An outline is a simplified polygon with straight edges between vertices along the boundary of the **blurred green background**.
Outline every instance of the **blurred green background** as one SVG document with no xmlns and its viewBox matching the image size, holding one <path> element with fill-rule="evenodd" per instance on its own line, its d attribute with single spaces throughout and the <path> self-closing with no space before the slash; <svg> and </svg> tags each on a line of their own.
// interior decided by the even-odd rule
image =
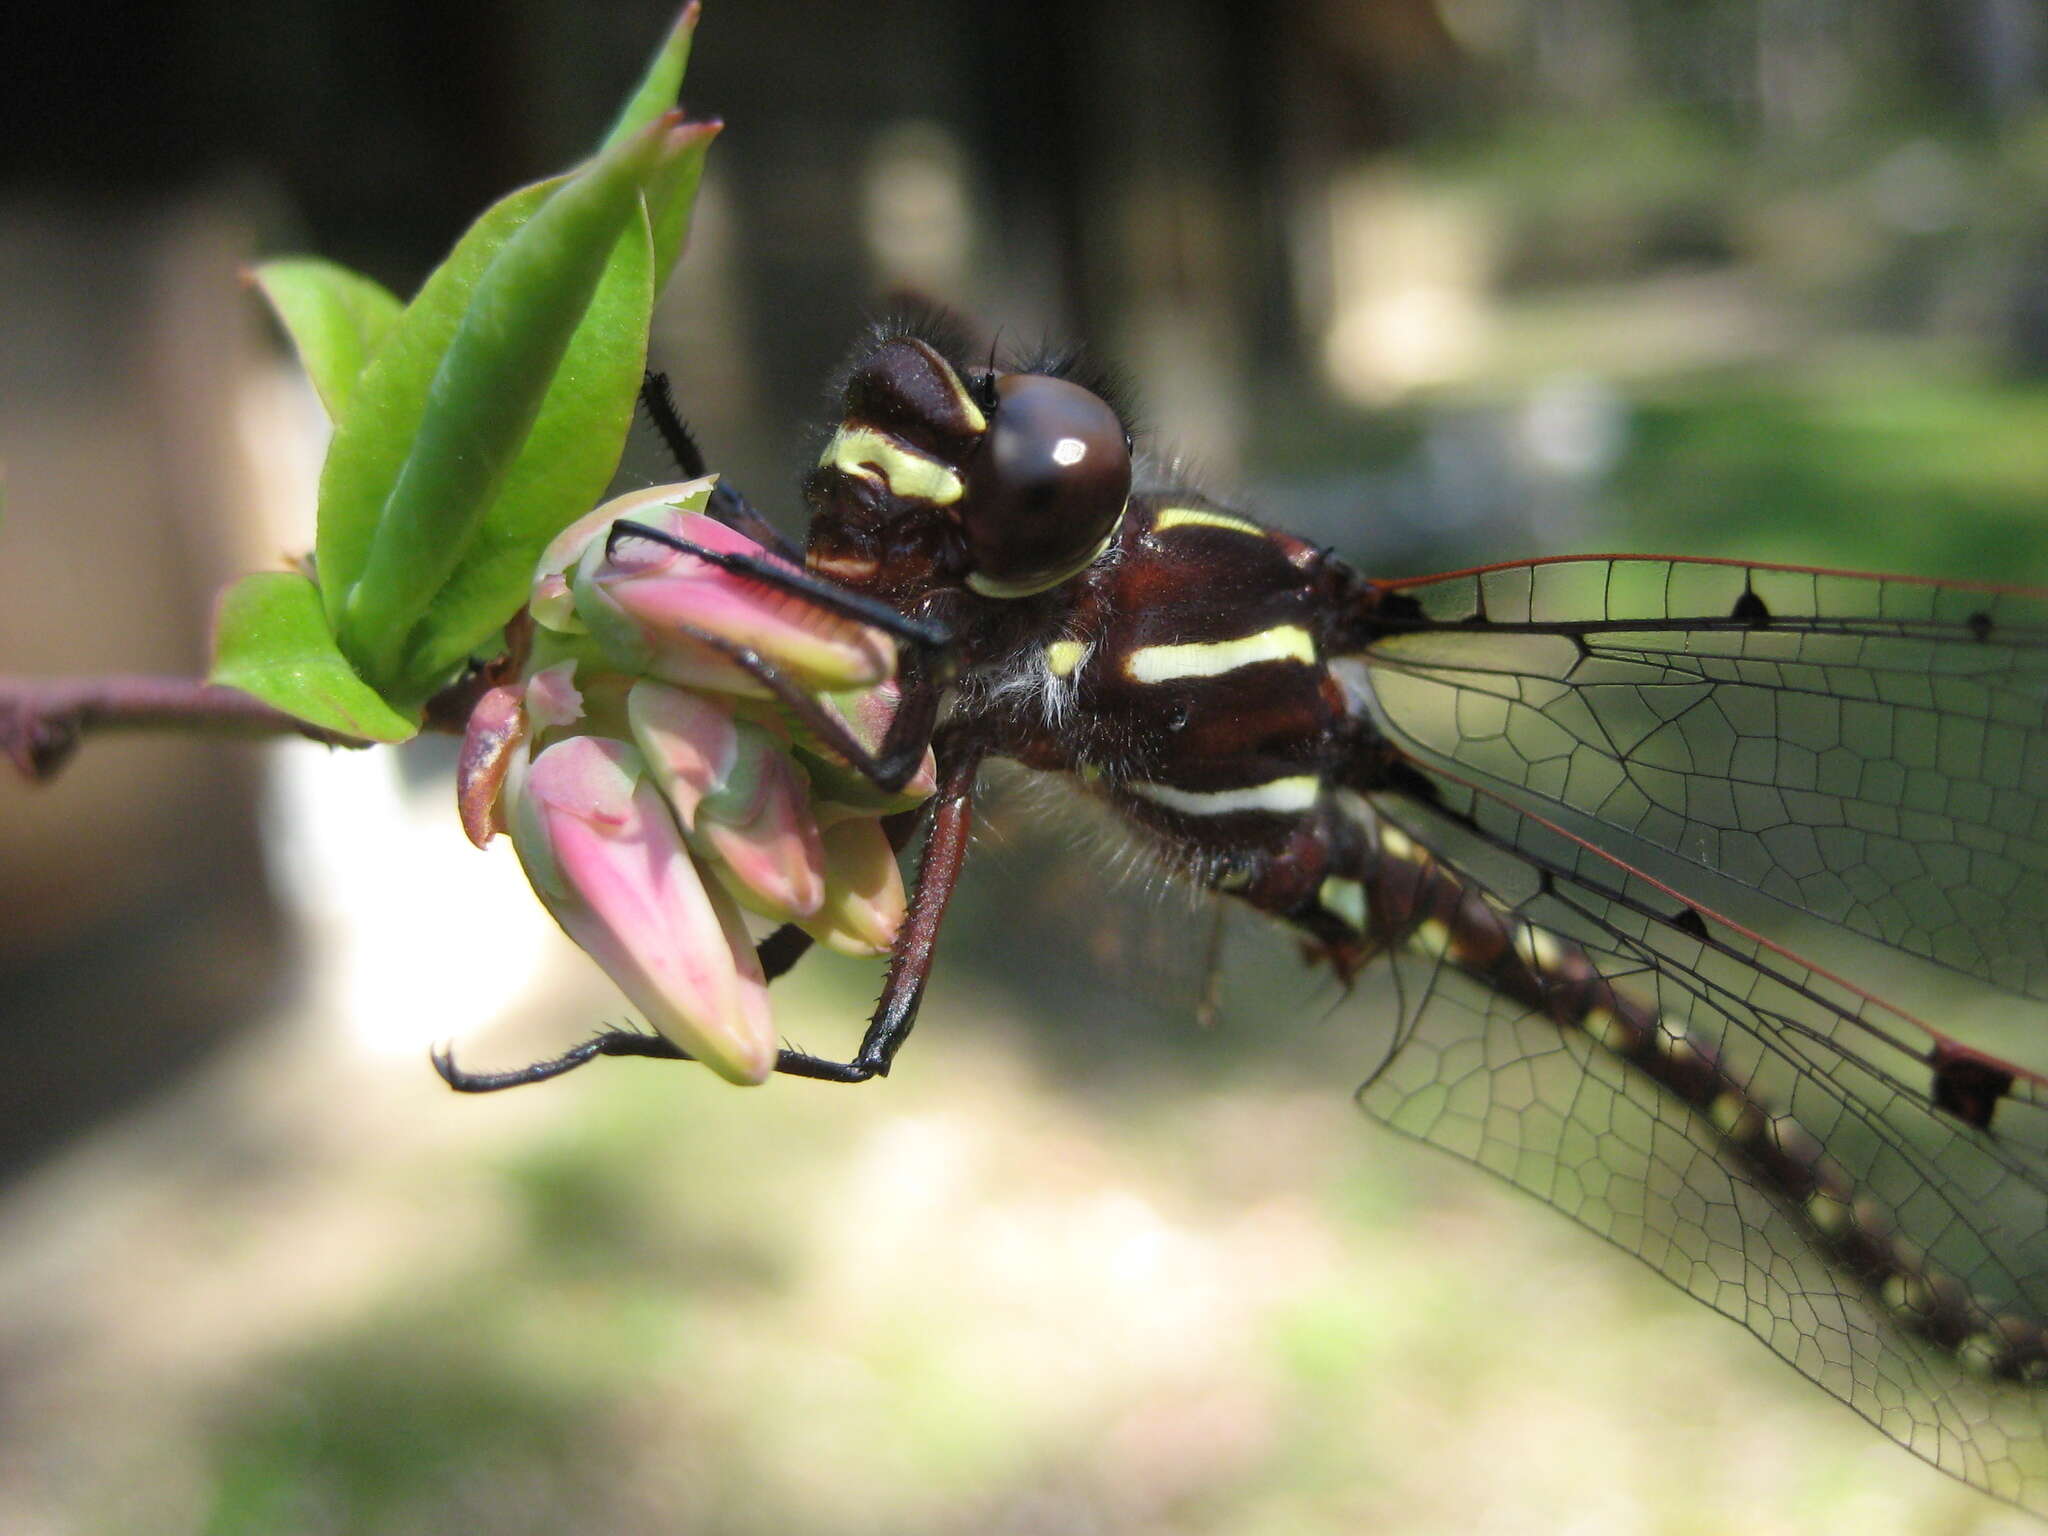
<svg viewBox="0 0 2048 1536">
<path fill-rule="evenodd" d="M 0 781 L 0 1173 L 0 1531 L 40 1533 L 672 1532 L 1987 1531 L 2033 1527 L 1901 1453 L 1716 1318 L 1539 1206 L 1366 1123 L 1350 1103 L 1360 1045 L 1326 980 L 1279 968 L 1228 990 L 1225 1023 L 1196 1025 L 1207 921 L 1102 846 L 1057 799 L 1018 785 L 981 841 L 917 1037 L 887 1085 L 733 1090 L 691 1071 L 623 1062 L 491 1101 L 449 1097 L 425 1067 L 427 1042 L 452 1036 L 474 1062 L 525 1060 L 618 1015 L 617 998 L 546 928 L 506 856 L 474 854 L 454 826 L 445 744 L 372 757 L 108 740 L 44 791 Z M 715 461 L 792 529 L 829 372 L 867 309 L 899 288 L 951 300 L 1009 337 L 1083 336 L 1131 371 L 1153 439 L 1235 497 L 1389 575 L 1548 552 L 1646 548 L 2042 582 L 2048 569 L 2048 20 L 2031 0 L 1401 0 L 1308 4 L 810 5 L 722 0 L 701 28 L 686 101 L 729 121 L 655 346 Z M 486 200 L 583 153 L 668 18 L 656 4 L 399 7 L 297 0 L 20 17 L 0 55 L 0 670 L 193 670 L 213 587 L 308 543 L 319 420 L 234 278 L 254 255 L 318 249 L 408 290 Z M 852 1043 L 878 973 L 824 961 L 794 976 L 779 1004 L 790 1036 L 820 1050 Z M 668 478 L 645 442 L 630 473 Z"/>
</svg>

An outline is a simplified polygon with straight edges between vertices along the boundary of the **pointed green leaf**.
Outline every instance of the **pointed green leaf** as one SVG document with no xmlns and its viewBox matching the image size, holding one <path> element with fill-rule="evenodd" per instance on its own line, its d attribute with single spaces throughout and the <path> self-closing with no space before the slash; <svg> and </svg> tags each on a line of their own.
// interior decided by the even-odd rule
<svg viewBox="0 0 2048 1536">
<path fill-rule="evenodd" d="M 378 518 L 424 414 L 430 385 L 480 278 L 501 249 L 564 179 L 557 178 L 514 191 L 487 210 L 468 230 L 408 306 L 358 380 L 348 416 L 340 420 L 322 469 L 318 506 L 317 567 L 330 624 L 338 619 L 343 599 L 362 573 Z"/>
<path fill-rule="evenodd" d="M 388 696 L 409 690 L 400 665 L 414 626 L 461 561 L 519 454 L 625 226 L 640 216 L 642 184 L 660 161 L 672 126 L 664 123 L 602 155 L 546 197 L 482 270 L 434 366 L 414 428 L 382 503 L 357 577 L 343 592 L 327 591 L 337 639 L 365 677 Z M 359 389 L 358 408 L 414 316 L 410 308 Z M 356 443 L 348 430 L 366 412 L 353 408 L 330 450 L 330 470 Z M 328 569 L 323 549 L 322 581 L 339 584 L 347 574 Z"/>
<path fill-rule="evenodd" d="M 690 0 L 652 58 L 600 146 L 606 150 L 627 139 L 676 106 L 701 8 L 696 0 Z"/>
<path fill-rule="evenodd" d="M 241 690 L 297 718 L 332 731 L 372 741 L 397 742 L 416 734 L 417 726 L 394 711 L 359 678 L 338 649 L 326 622 L 319 592 L 308 578 L 296 572 L 259 572 L 244 577 L 222 594 L 217 610 L 211 682 Z"/>
<path fill-rule="evenodd" d="M 654 293 L 650 240 L 645 219 L 636 217 L 616 247 L 522 448 L 465 554 L 415 630 L 402 672 L 414 687 L 429 689 L 473 653 L 485 648 L 530 597 L 535 566 L 550 539 L 597 502 L 619 463 L 644 372 Z"/>
<path fill-rule="evenodd" d="M 250 274 L 291 339 L 298 356 L 332 421 L 341 420 L 364 367 L 402 311 L 402 302 L 374 280 L 318 258 L 288 258 L 261 263 Z"/>
<path fill-rule="evenodd" d="M 686 241 L 694 199 L 708 146 L 723 125 L 716 121 L 684 125 L 675 144 L 678 152 L 650 181 L 646 190 L 653 235 L 656 294 L 665 286 Z M 696 0 L 689 0 L 603 141 L 609 146 L 677 104 L 700 8 Z"/>
<path fill-rule="evenodd" d="M 647 202 L 652 225 L 657 293 L 666 285 L 687 240 L 696 195 L 709 145 L 721 130 L 721 122 L 683 124 L 674 137 L 676 152 L 660 169 L 647 187 Z"/>
</svg>

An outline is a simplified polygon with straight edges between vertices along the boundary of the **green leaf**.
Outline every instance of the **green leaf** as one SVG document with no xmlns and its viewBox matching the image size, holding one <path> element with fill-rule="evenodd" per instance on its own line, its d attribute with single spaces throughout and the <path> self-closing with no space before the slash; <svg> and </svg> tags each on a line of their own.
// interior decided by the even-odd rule
<svg viewBox="0 0 2048 1536">
<path fill-rule="evenodd" d="M 653 231 L 656 294 L 665 286 L 686 241 L 694 199 L 709 144 L 723 124 L 711 121 L 683 125 L 677 136 L 678 155 L 647 184 L 647 200 Z M 698 0 L 690 0 L 656 53 L 603 141 L 608 148 L 677 104 L 699 14 Z"/>
<path fill-rule="evenodd" d="M 318 502 L 317 568 L 330 624 L 338 619 L 343 599 L 361 574 L 383 505 L 425 412 L 430 384 L 482 275 L 497 254 L 564 178 L 556 178 L 514 191 L 479 217 L 416 295 L 358 381 L 348 417 L 340 419 L 323 466 Z"/>
<path fill-rule="evenodd" d="M 250 274 L 291 339 L 298 356 L 333 422 L 342 419 L 364 366 L 402 312 L 402 302 L 374 280 L 319 258 L 288 258 L 261 263 Z"/>
<path fill-rule="evenodd" d="M 490 642 L 529 599 L 536 564 L 550 539 L 597 502 L 618 465 L 644 372 L 654 293 L 649 235 L 645 219 L 636 217 L 623 235 L 571 341 L 534 425 L 464 556 L 413 633 L 403 667 L 406 676 L 427 688 Z"/>
<path fill-rule="evenodd" d="M 323 520 L 332 487 L 363 491 L 387 484 L 356 573 L 330 563 L 330 544 L 322 540 L 320 570 L 337 639 L 367 679 L 389 698 L 418 692 L 423 680 L 403 676 L 401 660 L 416 622 L 463 560 L 532 428 L 570 342 L 628 222 L 639 220 L 641 185 L 663 160 L 670 129 L 663 123 L 608 151 L 550 193 L 502 244 L 469 286 L 429 287 L 406 313 L 364 376 L 353 408 L 336 435 L 322 483 Z M 415 330 L 447 340 L 444 348 L 399 345 Z M 350 526 L 360 526 L 361 507 L 350 508 Z"/>
<path fill-rule="evenodd" d="M 721 130 L 721 122 L 683 124 L 672 137 L 677 153 L 659 169 L 647 188 L 647 201 L 653 233 L 654 267 L 657 294 L 666 285 L 687 240 L 696 195 L 709 145 Z"/>
<path fill-rule="evenodd" d="M 415 735 L 418 726 L 392 710 L 351 668 L 328 629 L 319 592 L 310 580 L 297 572 L 264 572 L 247 575 L 222 594 L 216 615 L 214 660 L 208 681 L 244 691 L 299 719 L 342 734 L 373 741 L 398 742 Z"/>
<path fill-rule="evenodd" d="M 676 106 L 701 8 L 696 0 L 689 0 L 653 57 L 602 142 L 601 149 L 609 149 L 632 136 Z"/>
</svg>

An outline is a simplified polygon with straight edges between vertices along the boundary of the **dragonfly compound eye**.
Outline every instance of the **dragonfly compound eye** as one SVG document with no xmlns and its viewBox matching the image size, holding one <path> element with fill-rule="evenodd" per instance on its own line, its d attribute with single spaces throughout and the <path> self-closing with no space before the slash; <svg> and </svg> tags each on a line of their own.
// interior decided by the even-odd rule
<svg viewBox="0 0 2048 1536">
<path fill-rule="evenodd" d="M 1132 477 L 1130 446 L 1121 420 L 1099 396 L 1069 380 L 1042 374 L 1011 374 L 996 380 L 993 421 L 967 469 L 960 514 L 972 564 L 968 585 L 986 597 L 1024 597 L 1059 584 L 1090 563 L 1117 527 L 1129 496 Z"/>
</svg>

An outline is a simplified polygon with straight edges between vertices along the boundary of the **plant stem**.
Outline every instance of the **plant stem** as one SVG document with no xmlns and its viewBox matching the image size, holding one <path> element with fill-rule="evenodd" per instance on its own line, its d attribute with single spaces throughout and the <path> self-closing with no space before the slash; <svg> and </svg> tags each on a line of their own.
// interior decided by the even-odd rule
<svg viewBox="0 0 2048 1536">
<path fill-rule="evenodd" d="M 87 730 L 165 729 L 223 736 L 264 737 L 295 734 L 334 746 L 363 747 L 372 743 L 325 730 L 289 716 L 236 689 L 187 678 L 117 675 L 103 677 L 38 679 L 0 676 L 0 752 L 32 783 L 51 779 L 76 749 Z"/>
</svg>

